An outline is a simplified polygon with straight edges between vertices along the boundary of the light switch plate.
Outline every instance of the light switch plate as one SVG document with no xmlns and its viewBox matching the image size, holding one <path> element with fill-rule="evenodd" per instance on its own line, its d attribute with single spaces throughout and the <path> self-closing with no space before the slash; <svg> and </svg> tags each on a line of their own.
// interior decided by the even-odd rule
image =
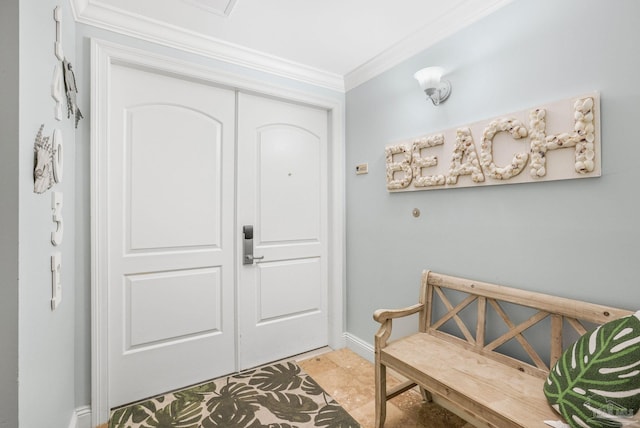
<svg viewBox="0 0 640 428">
<path fill-rule="evenodd" d="M 357 175 L 366 174 L 368 173 L 368 165 L 367 163 L 363 163 L 363 164 L 356 165 L 356 173 Z"/>
</svg>

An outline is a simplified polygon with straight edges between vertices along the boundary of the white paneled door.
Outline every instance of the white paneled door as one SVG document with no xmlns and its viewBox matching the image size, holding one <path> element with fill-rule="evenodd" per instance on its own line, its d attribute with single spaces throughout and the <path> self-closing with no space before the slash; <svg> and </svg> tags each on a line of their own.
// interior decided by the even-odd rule
<svg viewBox="0 0 640 428">
<path fill-rule="evenodd" d="M 114 407 L 328 344 L 327 291 L 327 111 L 237 92 L 197 80 L 137 67 L 114 64 L 111 68 L 105 158 L 98 163 L 105 181 L 98 188 L 106 193 L 106 238 L 99 245 L 107 255 L 107 298 L 109 406 Z M 245 257 L 244 249 L 252 250 L 254 259 Z"/>
<path fill-rule="evenodd" d="M 262 97 L 240 94 L 238 103 L 238 222 L 245 232 L 238 240 L 243 260 L 239 267 L 239 296 L 241 304 L 239 310 L 240 341 L 239 346 L 240 368 L 243 369 L 326 345 L 328 341 L 327 298 L 327 164 L 327 111 L 286 103 Z M 247 242 L 247 232 L 250 226 L 252 233 L 252 242 Z M 252 249 L 254 260 L 249 259 L 246 253 Z"/>
</svg>

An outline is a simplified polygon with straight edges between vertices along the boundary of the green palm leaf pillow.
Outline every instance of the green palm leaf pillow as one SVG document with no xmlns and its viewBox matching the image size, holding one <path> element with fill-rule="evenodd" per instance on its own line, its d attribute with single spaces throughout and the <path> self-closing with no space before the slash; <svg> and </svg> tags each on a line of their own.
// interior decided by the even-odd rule
<svg viewBox="0 0 640 428">
<path fill-rule="evenodd" d="M 552 407 L 561 414 L 569 425 L 574 428 L 597 428 L 622 427 L 638 417 L 640 406 L 640 310 L 633 315 L 609 322 L 584 335 L 566 350 L 551 370 L 544 387 L 544 393 Z"/>
</svg>

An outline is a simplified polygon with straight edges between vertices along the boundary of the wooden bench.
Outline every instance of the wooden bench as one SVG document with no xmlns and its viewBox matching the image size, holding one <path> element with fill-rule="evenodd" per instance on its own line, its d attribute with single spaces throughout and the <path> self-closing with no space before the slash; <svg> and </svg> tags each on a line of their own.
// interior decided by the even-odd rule
<svg viewBox="0 0 640 428">
<path fill-rule="evenodd" d="M 594 326 L 631 314 L 630 311 L 481 282 L 425 271 L 423 275 L 419 303 L 401 310 L 377 310 L 373 319 L 382 324 L 375 338 L 376 427 L 383 428 L 386 416 L 386 401 L 418 385 L 427 401 L 434 400 L 476 425 L 492 427 L 547 427 L 543 421 L 562 419 L 548 404 L 543 392 L 543 384 L 552 366 L 563 352 L 563 334 L 565 347 Z M 392 320 L 419 313 L 418 333 L 387 343 L 392 331 Z M 387 368 L 392 369 L 408 380 L 387 390 Z M 519 356 L 507 355 L 496 349 L 513 340 L 519 343 Z M 511 320 L 524 313 L 525 320 L 518 321 Z M 546 358 L 540 356 L 540 348 L 544 348 Z M 522 333 L 530 331 L 529 339 Z M 540 336 L 545 338 L 540 347 Z"/>
</svg>

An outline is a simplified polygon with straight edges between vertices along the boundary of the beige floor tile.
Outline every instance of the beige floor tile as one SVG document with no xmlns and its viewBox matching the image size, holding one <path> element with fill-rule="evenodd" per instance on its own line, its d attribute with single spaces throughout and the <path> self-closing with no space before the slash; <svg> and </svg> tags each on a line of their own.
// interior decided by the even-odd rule
<svg viewBox="0 0 640 428">
<path fill-rule="evenodd" d="M 374 410 L 375 408 L 375 401 L 370 401 L 363 405 L 350 411 L 349 414 L 361 424 L 362 428 L 374 428 L 375 416 Z"/>
<path fill-rule="evenodd" d="M 419 426 L 438 428 L 454 428 L 463 427 L 467 422 L 438 405 L 434 403 L 430 403 L 424 402 L 420 393 L 412 390 L 400 395 L 391 400 L 393 404 L 412 418 L 419 422 Z"/>
<path fill-rule="evenodd" d="M 344 348 L 339 350 L 333 351 L 326 354 L 325 353 L 326 357 L 330 359 L 340 366 L 347 368 L 365 368 L 374 367 L 371 363 L 357 354 L 347 348 Z"/>
<path fill-rule="evenodd" d="M 338 368 L 320 373 L 316 375 L 311 375 L 323 388 L 328 393 L 345 408 L 348 412 L 362 406 L 375 397 L 375 388 L 373 383 L 365 383 L 360 380 L 358 374 L 351 370 L 339 366 Z"/>
<path fill-rule="evenodd" d="M 416 428 L 420 427 L 415 420 L 392 404 L 389 404 L 387 408 L 387 416 L 385 420 L 385 428 Z M 349 413 L 361 424 L 362 428 L 375 428 L 375 402 L 371 401 L 365 405 Z"/>
<path fill-rule="evenodd" d="M 375 399 L 374 366 L 368 361 L 348 349 L 341 349 L 308 359 L 298 363 L 306 373 L 310 375 L 365 428 L 373 428 L 375 421 Z M 412 390 L 399 396 L 388 402 L 385 428 L 473 428 L 470 424 L 436 404 L 423 402 L 421 395 L 417 390 Z M 388 385 L 394 385 L 400 381 L 388 375 Z"/>
<path fill-rule="evenodd" d="M 326 371 L 335 369 L 340 366 L 334 362 L 329 358 L 325 355 L 321 355 L 304 360 L 296 362 L 302 369 L 304 371 L 308 374 L 314 373 L 316 375 L 322 373 Z"/>
</svg>

